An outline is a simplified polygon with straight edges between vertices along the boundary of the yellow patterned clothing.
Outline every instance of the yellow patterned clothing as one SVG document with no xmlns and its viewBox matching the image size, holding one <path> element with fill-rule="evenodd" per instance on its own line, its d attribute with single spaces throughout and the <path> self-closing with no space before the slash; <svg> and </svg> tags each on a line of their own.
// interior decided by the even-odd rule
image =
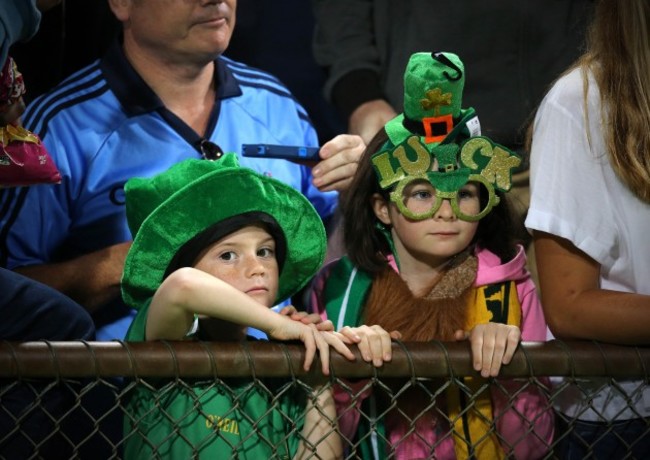
<svg viewBox="0 0 650 460">
<path fill-rule="evenodd" d="M 487 389 L 487 380 L 482 378 L 465 377 L 462 382 L 466 389 L 454 384 L 447 390 L 448 408 L 448 416 L 454 423 L 455 447 L 457 459 L 463 459 L 473 457 L 477 458 L 494 459 L 504 458 L 504 452 L 495 433 L 492 406 L 490 395 Z M 513 281 L 473 288 L 473 297 L 468 305 L 468 314 L 465 330 L 472 330 L 476 325 L 492 322 L 521 326 L 521 306 L 518 299 L 515 285 Z M 475 395 L 473 403 L 473 409 L 466 412 L 467 404 L 465 392 Z"/>
</svg>

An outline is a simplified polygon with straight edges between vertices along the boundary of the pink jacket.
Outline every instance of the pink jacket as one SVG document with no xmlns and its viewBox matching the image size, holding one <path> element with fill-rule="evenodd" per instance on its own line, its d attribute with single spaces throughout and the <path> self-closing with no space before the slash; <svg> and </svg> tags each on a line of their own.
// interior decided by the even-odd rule
<svg viewBox="0 0 650 460">
<path fill-rule="evenodd" d="M 494 420 L 506 455 L 514 454 L 516 459 L 534 459 L 546 456 L 554 435 L 554 415 L 544 392 L 539 389 L 540 384 L 548 385 L 548 379 L 538 378 L 534 384 L 528 380 L 510 379 L 500 379 L 499 383 L 505 391 L 493 385 L 491 393 Z M 515 281 L 522 310 L 521 332 L 523 341 L 546 341 L 547 327 L 535 286 L 526 267 L 526 254 L 521 246 L 516 256 L 509 262 L 502 264 L 497 256 L 488 250 L 477 250 L 478 267 L 475 285 L 479 286 L 511 280 Z M 357 395 L 368 381 L 348 383 L 353 392 L 335 391 L 335 399 L 341 416 L 339 423 L 342 434 L 349 439 L 353 439 L 361 416 L 357 410 L 350 410 L 351 395 L 357 396 L 356 407 L 360 407 L 362 400 L 370 395 L 371 389 Z M 396 458 L 403 459 L 422 458 L 427 456 L 429 451 L 428 445 L 438 442 L 440 430 L 430 427 L 427 444 L 412 435 L 413 442 L 396 443 L 408 432 L 409 426 L 393 426 L 387 421 L 387 436 L 393 445 L 399 444 L 395 451 Z M 334 261 L 321 270 L 314 283 L 311 309 L 327 319 L 321 294 Z M 448 437 L 436 447 L 436 459 L 455 459 L 453 440 Z M 396 263 L 391 259 L 391 266 L 397 271 Z"/>
</svg>

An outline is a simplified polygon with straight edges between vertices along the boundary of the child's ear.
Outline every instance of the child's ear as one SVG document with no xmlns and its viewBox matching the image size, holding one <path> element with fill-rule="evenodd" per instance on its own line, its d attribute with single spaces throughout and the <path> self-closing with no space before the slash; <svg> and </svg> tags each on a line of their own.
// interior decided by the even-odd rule
<svg viewBox="0 0 650 460">
<path fill-rule="evenodd" d="M 384 197 L 377 193 L 374 193 L 371 198 L 371 203 L 374 213 L 379 220 L 385 225 L 389 225 L 392 223 L 390 218 L 389 209 L 389 205 L 387 201 Z"/>
</svg>

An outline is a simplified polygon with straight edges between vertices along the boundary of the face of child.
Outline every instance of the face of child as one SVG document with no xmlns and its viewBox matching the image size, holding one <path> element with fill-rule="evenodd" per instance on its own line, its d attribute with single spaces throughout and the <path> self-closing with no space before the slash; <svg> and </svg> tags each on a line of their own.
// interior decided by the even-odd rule
<svg viewBox="0 0 650 460">
<path fill-rule="evenodd" d="M 411 261 L 424 263 L 432 267 L 437 267 L 445 263 L 452 257 L 468 247 L 475 235 L 478 227 L 478 221 L 473 222 L 461 220 L 456 216 L 449 200 L 442 200 L 439 209 L 429 218 L 421 220 L 412 220 L 401 214 L 395 204 L 376 194 L 373 198 L 373 208 L 376 216 L 384 224 L 391 227 L 394 244 L 401 264 Z M 464 211 L 471 213 L 470 207 L 474 205 L 478 207 L 478 191 L 475 186 L 474 189 L 465 190 L 459 199 L 459 207 Z M 432 197 L 419 190 L 414 190 L 413 199 L 424 202 Z"/>
<path fill-rule="evenodd" d="M 271 235 L 263 228 L 259 226 L 251 225 L 238 230 L 219 240 L 209 247 L 200 255 L 195 267 L 212 275 L 226 282 L 269 308 L 274 305 L 278 290 L 279 271 L 275 251 L 275 242 Z"/>
</svg>

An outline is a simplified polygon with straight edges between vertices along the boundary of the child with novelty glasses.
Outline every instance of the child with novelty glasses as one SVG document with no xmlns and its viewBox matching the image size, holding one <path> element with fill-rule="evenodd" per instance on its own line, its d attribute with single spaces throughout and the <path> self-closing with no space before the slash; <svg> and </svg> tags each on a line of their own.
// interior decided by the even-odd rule
<svg viewBox="0 0 650 460">
<path fill-rule="evenodd" d="M 509 363 L 520 341 L 543 341 L 546 337 L 546 324 L 536 290 L 526 269 L 525 250 L 516 243 L 516 225 L 510 214 L 504 193 L 510 188 L 511 172 L 522 161 L 515 154 L 479 134 L 480 128 L 474 109 L 460 109 L 465 74 L 462 61 L 452 53 L 416 53 L 411 57 L 404 78 L 405 94 L 404 113 L 387 123 L 366 148 L 343 207 L 345 247 L 348 255 L 323 269 L 314 284 L 313 308 L 342 331 L 365 324 L 379 326 L 387 331 L 398 331 L 403 341 L 470 340 L 474 369 L 481 374 L 444 387 L 418 379 L 421 387 L 411 386 L 392 399 L 385 391 L 368 391 L 367 382 L 349 385 L 362 389 L 357 401 L 351 401 L 349 392 L 335 392 L 343 435 L 357 442 L 364 458 L 499 458 L 510 457 L 531 459 L 546 456 L 553 434 L 553 414 L 543 393 L 538 387 L 500 379 L 499 384 L 486 387 L 487 379 L 497 377 L 501 366 Z M 382 361 L 381 355 L 371 354 L 367 359 Z"/>
</svg>

